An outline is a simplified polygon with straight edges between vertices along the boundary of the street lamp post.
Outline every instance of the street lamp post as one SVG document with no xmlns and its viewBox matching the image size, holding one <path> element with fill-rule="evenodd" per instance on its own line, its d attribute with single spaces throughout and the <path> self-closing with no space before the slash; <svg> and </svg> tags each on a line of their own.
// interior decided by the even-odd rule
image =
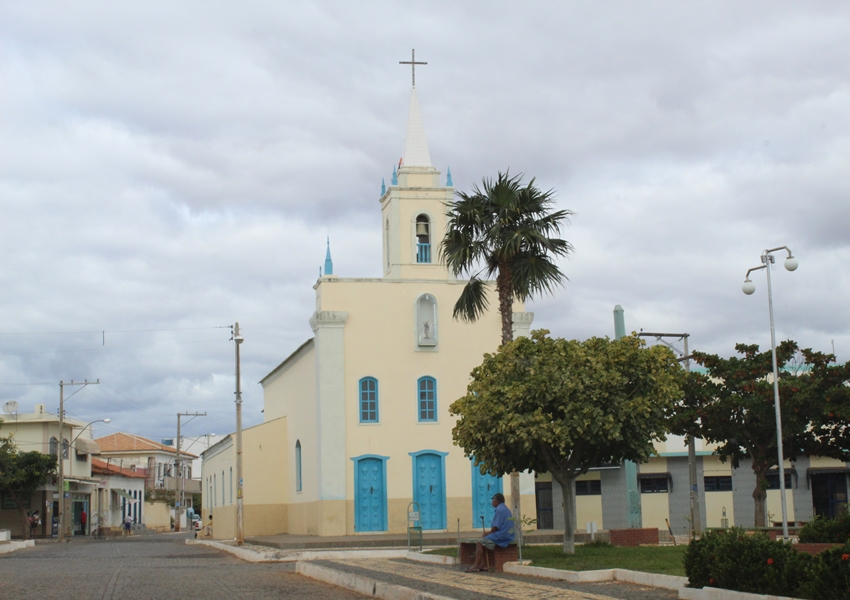
<svg viewBox="0 0 850 600">
<path fill-rule="evenodd" d="M 755 286 L 749 278 L 751 272 L 764 269 L 766 273 L 767 281 L 771 342 L 773 378 L 778 462 L 778 470 L 781 500 L 783 538 L 787 541 L 789 537 L 787 516 L 786 493 L 784 473 L 784 460 L 779 389 L 779 377 L 776 354 L 775 330 L 772 297 L 771 274 L 770 266 L 775 262 L 773 253 L 784 249 L 788 255 L 784 263 L 786 270 L 795 271 L 798 266 L 798 262 L 787 245 L 775 248 L 765 250 L 761 256 L 762 265 L 748 270 L 742 288 L 743 292 L 747 295 L 754 294 Z"/>
<path fill-rule="evenodd" d="M 58 538 L 60 542 L 66 541 L 66 535 L 70 537 L 70 528 L 66 533 L 65 526 L 65 521 L 66 511 L 70 509 L 70 502 L 66 502 L 65 490 L 64 463 L 65 458 L 64 454 L 65 450 L 64 437 L 65 418 L 64 401 L 65 403 L 64 390 L 65 386 L 82 386 L 95 385 L 99 384 L 99 379 L 94 382 L 89 382 L 85 379 L 84 382 L 75 382 L 71 380 L 70 384 L 60 380 L 59 384 L 60 390 L 59 413 L 59 435 L 58 480 L 57 485 L 59 493 L 58 534 Z M 70 457 L 70 441 L 68 447 L 68 452 Z"/>
</svg>

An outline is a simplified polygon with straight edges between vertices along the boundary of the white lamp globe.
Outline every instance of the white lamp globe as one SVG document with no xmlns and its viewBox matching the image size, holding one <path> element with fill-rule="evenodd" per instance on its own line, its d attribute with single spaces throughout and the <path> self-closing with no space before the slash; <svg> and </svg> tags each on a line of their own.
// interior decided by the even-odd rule
<svg viewBox="0 0 850 600">
<path fill-rule="evenodd" d="M 755 291 L 755 286 L 753 282 L 748 279 L 743 283 L 742 290 L 746 295 L 752 295 Z"/>
<path fill-rule="evenodd" d="M 787 258 L 784 263 L 786 270 L 791 271 L 795 271 L 798 267 L 798 262 L 793 256 Z"/>
</svg>

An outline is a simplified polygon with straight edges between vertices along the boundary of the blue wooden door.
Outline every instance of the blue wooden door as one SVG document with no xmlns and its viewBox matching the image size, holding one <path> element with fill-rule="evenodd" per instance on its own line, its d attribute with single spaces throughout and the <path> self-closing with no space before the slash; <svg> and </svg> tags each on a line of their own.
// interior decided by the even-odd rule
<svg viewBox="0 0 850 600">
<path fill-rule="evenodd" d="M 444 480 L 441 456 L 436 454 L 422 454 L 416 457 L 415 472 L 415 481 L 414 500 L 419 504 L 421 516 L 420 522 L 423 529 L 446 529 Z"/>
<path fill-rule="evenodd" d="M 384 487 L 384 464 L 382 460 L 375 458 L 365 458 L 357 462 L 358 475 L 357 480 L 357 493 L 355 501 L 356 521 L 355 527 L 357 532 L 368 531 L 386 531 L 386 495 Z"/>
<path fill-rule="evenodd" d="M 481 474 L 478 466 L 473 463 L 472 468 L 473 512 L 473 526 L 476 530 L 482 526 L 482 516 L 484 519 L 484 527 L 489 530 L 493 519 L 495 510 L 491 501 L 493 494 L 502 492 L 502 479 L 499 477 L 494 477 L 488 474 Z"/>
</svg>

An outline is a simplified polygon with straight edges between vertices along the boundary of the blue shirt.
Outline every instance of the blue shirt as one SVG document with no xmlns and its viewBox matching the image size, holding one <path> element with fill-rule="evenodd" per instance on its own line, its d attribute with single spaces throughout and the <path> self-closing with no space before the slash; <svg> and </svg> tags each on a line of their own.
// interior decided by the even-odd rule
<svg viewBox="0 0 850 600">
<path fill-rule="evenodd" d="M 514 528 L 511 519 L 511 512 L 505 504 L 501 503 L 496 507 L 493 521 L 491 526 L 497 528 L 497 531 L 486 536 L 485 537 L 491 540 L 499 547 L 505 547 L 514 540 Z"/>
</svg>

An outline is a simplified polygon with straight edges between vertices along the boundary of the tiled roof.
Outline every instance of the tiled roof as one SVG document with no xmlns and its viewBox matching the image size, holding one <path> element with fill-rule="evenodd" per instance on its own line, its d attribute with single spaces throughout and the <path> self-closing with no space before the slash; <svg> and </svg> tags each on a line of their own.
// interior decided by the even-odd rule
<svg viewBox="0 0 850 600">
<path fill-rule="evenodd" d="M 101 450 L 102 455 L 109 452 L 135 452 L 139 453 L 160 451 L 169 453 L 176 454 L 176 448 L 171 446 L 167 446 L 139 436 L 119 432 L 95 440 Z M 181 450 L 181 456 L 188 458 L 197 458 L 197 456 Z"/>
<path fill-rule="evenodd" d="M 146 474 L 137 472 L 127 468 L 122 468 L 116 464 L 99 460 L 92 458 L 91 470 L 92 474 L 105 475 L 117 475 L 134 478 L 146 478 Z"/>
</svg>

